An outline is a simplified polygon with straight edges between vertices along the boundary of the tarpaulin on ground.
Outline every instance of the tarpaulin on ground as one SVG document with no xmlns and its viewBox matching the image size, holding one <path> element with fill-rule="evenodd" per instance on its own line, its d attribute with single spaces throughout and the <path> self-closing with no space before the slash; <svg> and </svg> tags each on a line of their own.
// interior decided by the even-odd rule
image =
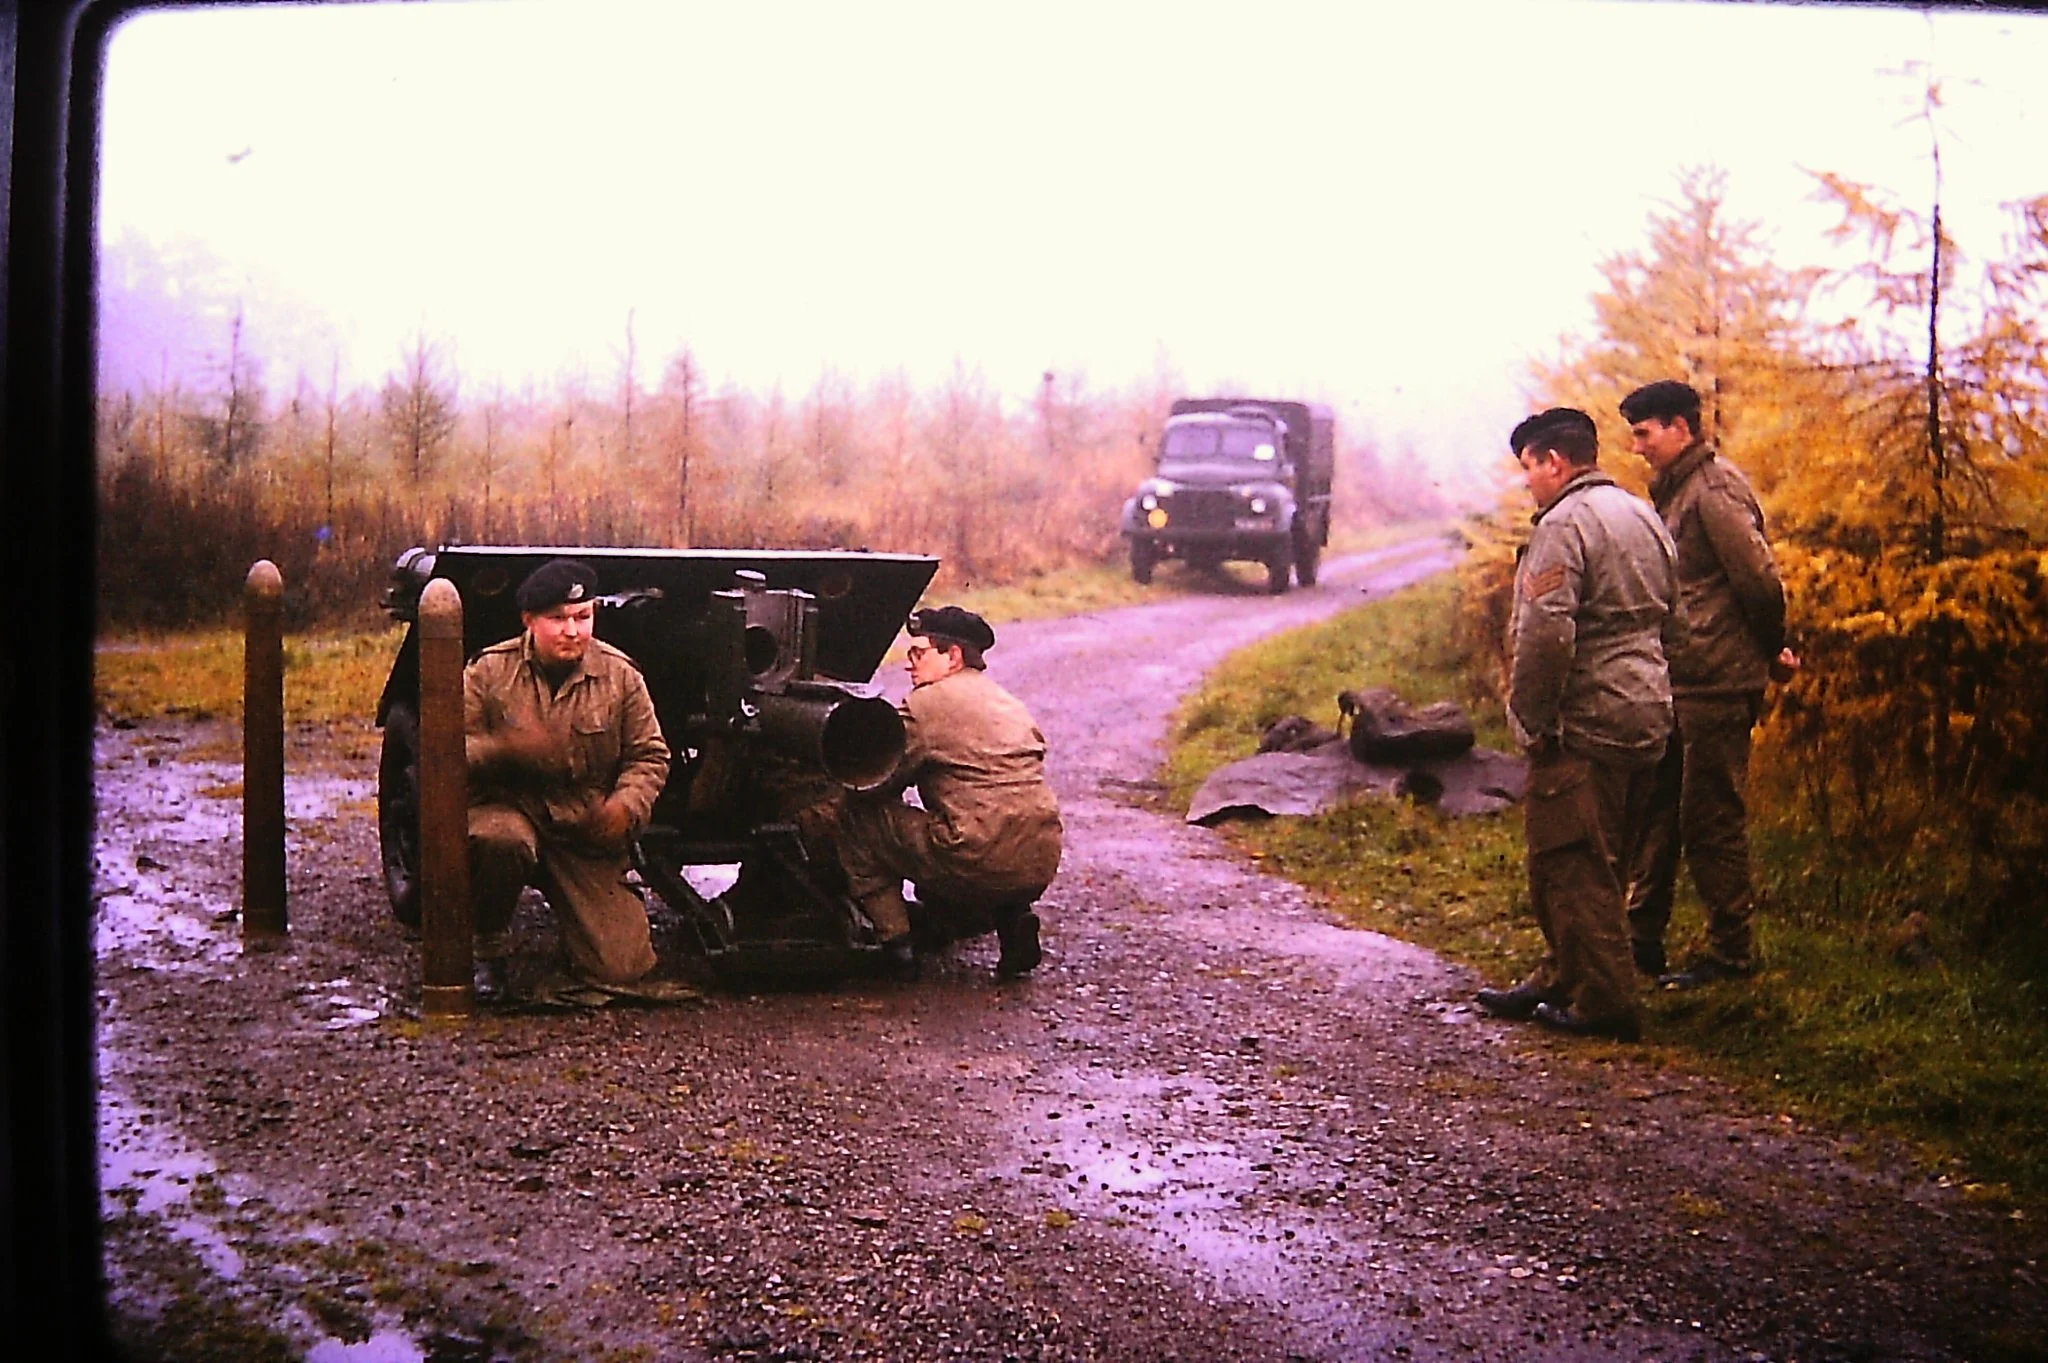
<svg viewBox="0 0 2048 1363">
<path fill-rule="evenodd" d="M 1317 813 L 1360 791 L 1418 800 L 1457 816 L 1497 812 L 1521 800 L 1526 785 L 1526 763 L 1520 758 L 1477 746 L 1453 757 L 1390 765 L 1362 762 L 1352 755 L 1344 738 L 1334 738 L 1304 752 L 1265 752 L 1217 769 L 1197 791 L 1186 817 L 1190 823 L 1213 824 L 1229 817 L 1255 814 L 1300 816 Z"/>
</svg>

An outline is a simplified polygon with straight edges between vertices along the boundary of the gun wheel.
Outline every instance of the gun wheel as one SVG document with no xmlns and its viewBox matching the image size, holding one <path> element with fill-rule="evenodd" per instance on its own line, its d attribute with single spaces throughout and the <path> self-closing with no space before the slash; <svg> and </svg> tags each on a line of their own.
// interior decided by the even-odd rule
<svg viewBox="0 0 2048 1363">
<path fill-rule="evenodd" d="M 395 703 L 386 715 L 379 766 L 377 807 L 382 877 L 393 914 L 402 924 L 417 927 L 420 921 L 419 731 L 417 714 L 411 706 Z"/>
</svg>

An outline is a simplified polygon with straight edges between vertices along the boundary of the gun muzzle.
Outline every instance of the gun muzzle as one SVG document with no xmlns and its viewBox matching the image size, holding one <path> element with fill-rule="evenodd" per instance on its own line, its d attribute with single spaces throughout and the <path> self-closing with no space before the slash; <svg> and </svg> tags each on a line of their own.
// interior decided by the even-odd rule
<svg viewBox="0 0 2048 1363">
<path fill-rule="evenodd" d="M 834 780 L 856 791 L 871 790 L 889 780 L 903 754 L 906 740 L 902 718 L 894 705 L 879 697 L 853 695 L 832 687 L 798 682 L 784 692 L 759 694 L 753 698 L 759 732 L 764 742 L 779 751 L 812 764 Z"/>
</svg>

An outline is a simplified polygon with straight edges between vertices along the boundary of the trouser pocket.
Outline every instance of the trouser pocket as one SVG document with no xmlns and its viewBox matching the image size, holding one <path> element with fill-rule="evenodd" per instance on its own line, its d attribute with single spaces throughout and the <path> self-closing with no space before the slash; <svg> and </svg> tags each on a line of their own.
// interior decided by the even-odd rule
<svg viewBox="0 0 2048 1363">
<path fill-rule="evenodd" d="M 1598 824 L 1597 801 L 1591 778 L 1591 764 L 1583 759 L 1560 754 L 1532 761 L 1525 798 L 1525 827 L 1528 850 L 1533 856 L 1584 841 L 1594 840 Z"/>
</svg>

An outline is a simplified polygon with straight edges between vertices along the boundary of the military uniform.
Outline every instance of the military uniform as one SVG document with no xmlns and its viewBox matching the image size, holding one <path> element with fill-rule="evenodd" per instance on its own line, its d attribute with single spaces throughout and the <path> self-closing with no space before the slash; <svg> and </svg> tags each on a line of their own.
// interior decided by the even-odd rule
<svg viewBox="0 0 2048 1363">
<path fill-rule="evenodd" d="M 1509 719 L 1516 738 L 1531 754 L 1525 809 L 1530 900 L 1550 951 L 1520 989 L 1566 1005 L 1584 1023 L 1630 1033 L 1638 1023 L 1621 876 L 1672 721 L 1664 645 L 1674 598 L 1674 549 L 1652 509 L 1593 468 L 1575 475 L 1536 516 L 1534 533 L 1517 569 L 1510 629 Z"/>
<path fill-rule="evenodd" d="M 976 667 L 913 688 L 902 706 L 907 747 L 893 780 L 874 793 L 845 800 L 836 839 L 852 896 L 868 908 L 885 940 L 909 931 L 901 902 L 903 880 L 914 883 L 921 903 L 969 910 L 999 901 L 1024 902 L 1037 898 L 1052 881 L 1060 862 L 1063 830 L 1056 800 L 1044 774 L 1045 739 L 1023 704 Z M 913 808 L 900 799 L 903 790 L 914 785 L 923 808 Z M 973 921 L 955 924 L 955 936 L 986 929 L 986 925 Z"/>
<path fill-rule="evenodd" d="M 571 963 L 579 973 L 607 984 L 625 984 L 647 973 L 655 964 L 645 906 L 625 882 L 627 853 L 594 845 L 578 828 L 595 804 L 615 795 L 624 808 L 633 831 L 645 825 L 667 777 L 670 755 L 640 670 L 625 653 L 595 638 L 558 687 L 551 685 L 535 655 L 530 634 L 485 648 L 464 670 L 464 705 L 471 787 L 469 834 L 473 903 L 480 937 L 504 932 L 523 886 L 537 882 L 556 912 Z M 566 756 L 566 771 L 547 777 L 527 769 L 509 770 L 490 760 L 494 733 L 537 728 L 550 733 Z"/>
<path fill-rule="evenodd" d="M 1708 955 L 1719 964 L 1745 970 L 1752 965 L 1751 919 L 1754 911 L 1744 799 L 1752 730 L 1772 663 L 1785 644 L 1785 597 L 1755 493 L 1740 470 L 1718 458 L 1713 446 L 1699 442 L 1652 479 L 1651 496 L 1676 546 L 1679 612 L 1685 628 L 1669 660 L 1678 729 L 1657 775 L 1642 842 L 1633 865 L 1629 907 L 1631 933 L 1639 960 L 1661 960 L 1682 848 L 1708 915 Z"/>
</svg>

